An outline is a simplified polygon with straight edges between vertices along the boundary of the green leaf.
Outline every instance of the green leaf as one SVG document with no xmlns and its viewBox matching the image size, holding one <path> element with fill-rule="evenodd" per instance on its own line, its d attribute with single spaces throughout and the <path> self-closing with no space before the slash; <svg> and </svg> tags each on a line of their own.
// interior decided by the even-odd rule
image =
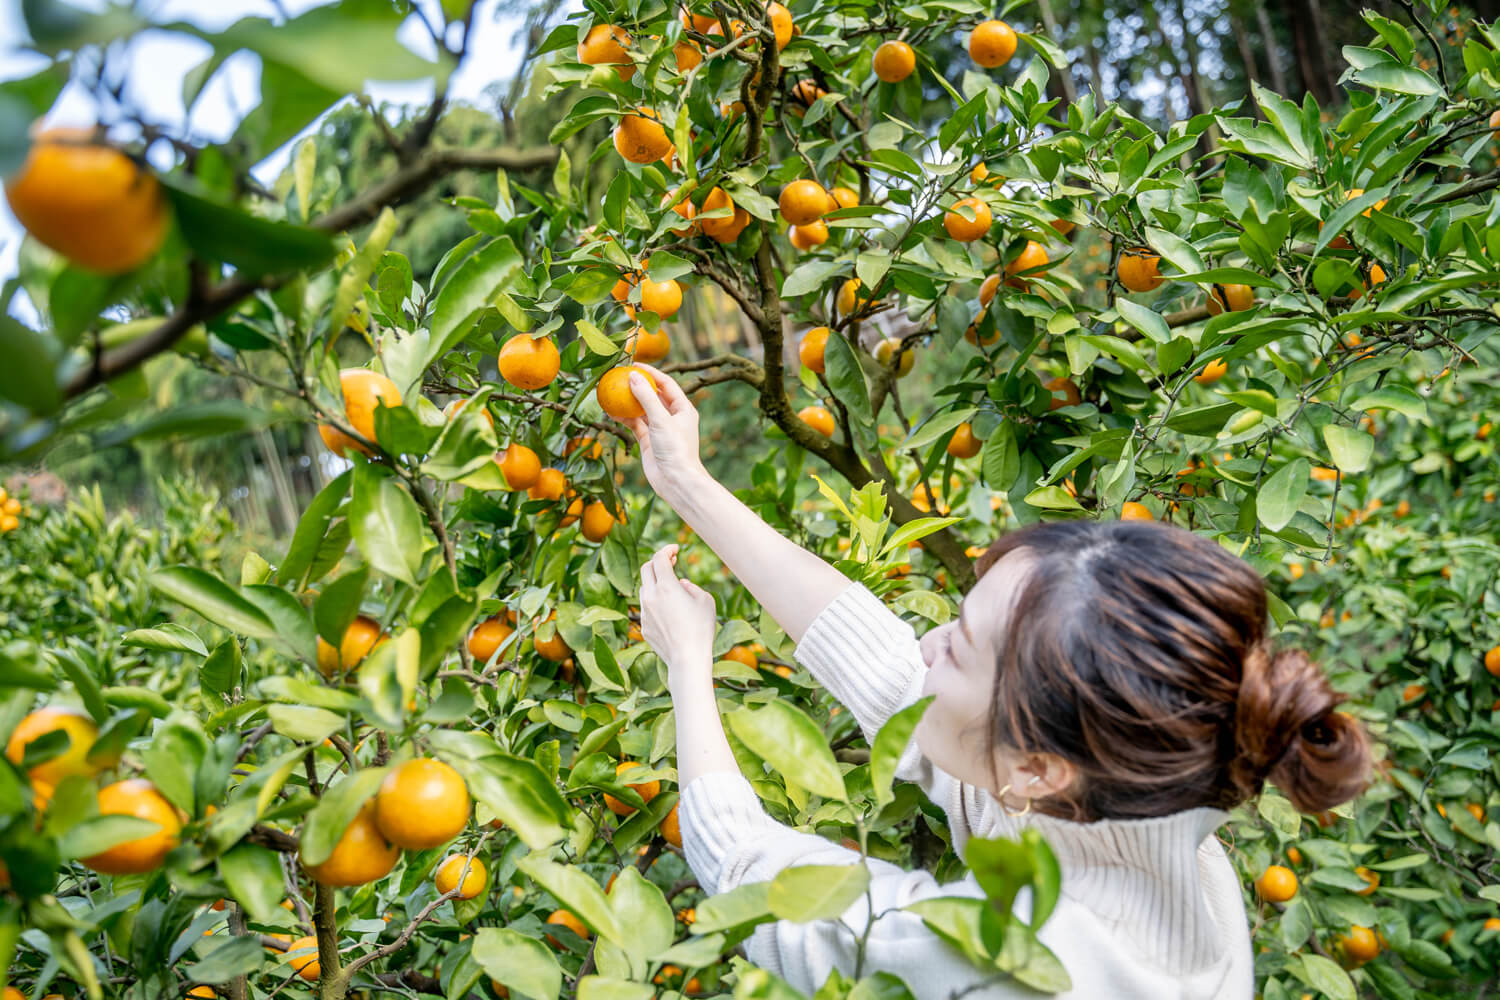
<svg viewBox="0 0 1500 1000">
<path fill-rule="evenodd" d="M 375 467 L 365 464 L 357 467 L 350 505 L 349 521 L 355 543 L 369 564 L 380 572 L 414 586 L 426 550 L 432 542 L 425 529 L 422 514 L 415 501 L 392 478 L 377 471 Z"/>
<path fill-rule="evenodd" d="M 1429 75 L 1419 69 L 1399 62 L 1389 53 L 1379 50 L 1346 45 L 1342 50 L 1345 58 L 1355 68 L 1351 75 L 1354 80 L 1370 87 L 1420 97 L 1439 95 L 1443 92 L 1441 85 Z"/>
<path fill-rule="evenodd" d="M 432 742 L 440 757 L 463 776 L 472 796 L 492 811 L 533 850 L 541 850 L 562 839 L 571 826 L 572 812 L 556 786 L 535 762 L 528 759 L 501 754 L 484 756 L 474 759 L 445 751 L 447 733 L 434 732 Z"/>
<path fill-rule="evenodd" d="M 1185 240 L 1174 234 L 1158 228 L 1147 227 L 1145 233 L 1150 245 L 1159 252 L 1164 259 L 1173 265 L 1184 275 L 1200 273 L 1205 270 L 1195 248 Z"/>
<path fill-rule="evenodd" d="M 787 275 L 782 287 L 781 294 L 784 298 L 791 298 L 819 290 L 831 278 L 845 269 L 845 262 L 813 259 L 804 262 Z"/>
<path fill-rule="evenodd" d="M 250 844 L 240 844 L 218 858 L 218 869 L 230 893 L 248 913 L 251 919 L 260 922 L 270 922 L 286 893 L 283 873 L 276 852 L 266 847 Z"/>
<path fill-rule="evenodd" d="M 1330 959 L 1319 955 L 1303 953 L 1295 957 L 1301 961 L 1303 980 L 1331 1000 L 1356 1000 L 1357 995 L 1354 986 L 1347 973 L 1336 963 Z"/>
<path fill-rule="evenodd" d="M 432 340 L 426 360 L 426 365 L 445 355 L 466 335 L 479 313 L 491 304 L 496 293 L 502 290 L 523 266 L 521 255 L 510 237 L 502 237 L 492 241 L 462 263 L 437 294 L 432 317 Z"/>
<path fill-rule="evenodd" d="M 173 652 L 190 652 L 200 656 L 206 656 L 208 652 L 201 639 L 189 629 L 174 623 L 165 623 L 153 628 L 139 629 L 128 632 L 121 637 L 122 645 L 133 646 L 145 649 Z"/>
<path fill-rule="evenodd" d="M 132 816 L 112 814 L 92 817 L 73 826 L 62 836 L 58 844 L 59 851 L 64 860 L 92 857 L 120 844 L 157 833 L 161 828 L 158 823 Z"/>
<path fill-rule="evenodd" d="M 609 901 L 598 884 L 579 868 L 550 861 L 539 854 L 533 853 L 525 856 L 518 863 L 517 867 L 532 878 L 593 931 L 623 948 L 627 942 L 622 930 L 616 922 Z"/>
<path fill-rule="evenodd" d="M 7 362 L 0 366 L 0 399 L 11 401 L 35 414 L 44 415 L 55 412 L 63 400 L 56 373 L 57 353 L 57 340 L 32 330 L 0 311 L 0 354 Z"/>
<path fill-rule="evenodd" d="M 232 632 L 252 638 L 267 639 L 275 636 L 274 626 L 260 609 L 237 593 L 220 579 L 202 569 L 180 565 L 155 571 L 148 578 L 149 585 L 167 597 Z"/>
<path fill-rule="evenodd" d="M 1115 309 L 1127 323 L 1155 342 L 1164 344 L 1172 340 L 1172 334 L 1164 318 L 1154 310 L 1138 304 L 1123 296 L 1115 300 Z"/>
<path fill-rule="evenodd" d="M 826 740 L 817 726 L 804 712 L 785 701 L 773 700 L 758 709 L 742 708 L 729 713 L 726 717 L 732 731 L 751 751 L 768 763 L 788 781 L 816 794 L 847 802 L 847 794 L 841 773 Z"/>
<path fill-rule="evenodd" d="M 383 767 L 366 767 L 355 772 L 337 783 L 326 788 L 317 805 L 308 813 L 301 832 L 300 851 L 301 860 L 308 865 L 319 865 L 327 860 L 365 802 L 375 795 L 388 770 Z"/>
<path fill-rule="evenodd" d="M 891 790 L 898 761 L 910 743 L 917 725 L 933 699 L 931 695 L 923 698 L 892 715 L 880 728 L 872 742 L 869 765 L 871 785 L 877 805 L 882 807 L 892 801 L 894 797 Z"/>
<path fill-rule="evenodd" d="M 1394 385 L 1381 388 L 1359 398 L 1349 406 L 1353 409 L 1361 410 L 1376 409 L 1390 409 L 1401 413 L 1411 419 L 1425 422 L 1429 421 L 1426 401 L 1409 388 Z"/>
<path fill-rule="evenodd" d="M 344 269 L 328 314 L 330 336 L 336 336 L 345 326 L 352 310 L 361 297 L 368 282 L 396 230 L 397 222 L 396 215 L 387 205 L 379 215 L 364 244 Z"/>
<path fill-rule="evenodd" d="M 649 985 L 625 979 L 595 974 L 583 977 L 577 984 L 576 1000 L 650 1000 L 654 995 L 654 989 Z"/>
<path fill-rule="evenodd" d="M 483 927 L 475 932 L 471 954 L 489 976 L 517 993 L 533 998 L 555 998 L 561 993 L 562 971 L 553 952 L 541 942 L 507 928 Z"/>
<path fill-rule="evenodd" d="M 1008 421 L 1002 421 L 985 442 L 981 458 L 981 469 L 985 485 L 992 491 L 1008 491 L 1015 483 L 1020 471 L 1020 456 L 1013 425 Z"/>
<path fill-rule="evenodd" d="M 975 407 L 964 407 L 935 415 L 916 427 L 907 438 L 897 446 L 896 451 L 905 451 L 911 449 L 920 449 L 937 440 L 971 418 L 977 412 Z"/>
<path fill-rule="evenodd" d="M 617 926 L 630 929 L 622 947 L 640 967 L 644 967 L 653 956 L 671 947 L 676 929 L 674 914 L 661 889 L 645 879 L 633 865 L 628 865 L 620 871 L 607 895 Z"/>
<path fill-rule="evenodd" d="M 1309 479 L 1310 465 L 1305 458 L 1297 458 L 1281 467 L 1261 484 L 1256 497 L 1257 516 L 1263 525 L 1271 531 L 1279 531 L 1290 522 L 1305 496 Z"/>
<path fill-rule="evenodd" d="M 203 198 L 168 180 L 163 186 L 172 203 L 179 228 L 192 251 L 203 258 L 229 264 L 245 276 L 252 277 L 320 267 L 331 260 L 336 252 L 335 244 L 328 233 L 312 228 L 271 221 L 251 215 L 239 209 Z"/>
<path fill-rule="evenodd" d="M 870 421 L 871 405 L 868 388 L 863 370 L 850 344 L 841 334 L 834 332 L 829 335 L 825 347 L 826 377 L 834 395 L 845 406 L 856 425 L 866 424 Z"/>
<path fill-rule="evenodd" d="M 201 665 L 198 672 L 199 682 L 204 689 L 223 698 L 227 697 L 238 684 L 240 673 L 241 653 L 238 641 L 231 637 L 218 644 Z"/>
<path fill-rule="evenodd" d="M 263 948 L 257 936 L 252 935 L 238 936 L 217 935 L 214 940 L 226 938 L 225 943 L 209 952 L 204 959 L 189 966 L 184 970 L 188 979 L 194 983 L 223 984 L 239 976 L 246 976 L 259 970 L 265 960 Z"/>
<path fill-rule="evenodd" d="M 318 634 L 327 642 L 336 647 L 341 645 L 346 630 L 359 614 L 364 592 L 368 579 L 368 567 L 361 566 L 329 583 L 319 594 L 314 605 L 314 621 Z"/>
<path fill-rule="evenodd" d="M 863 862 L 857 864 L 832 866 L 824 865 L 802 866 L 785 869 L 778 873 L 771 883 L 767 898 L 770 908 L 777 918 L 797 923 L 837 919 L 864 894 L 870 883 L 870 873 Z"/>
<path fill-rule="evenodd" d="M 344 717 L 336 712 L 308 705 L 278 705 L 267 706 L 266 713 L 276 732 L 294 741 L 311 744 L 320 742 L 344 726 Z"/>
<path fill-rule="evenodd" d="M 769 901 L 770 882 L 758 882 L 739 886 L 732 890 L 714 894 L 697 905 L 694 922 L 690 930 L 695 935 L 748 927 L 774 920 Z"/>
<path fill-rule="evenodd" d="M 311 615 L 298 599 L 280 587 L 264 584 L 241 587 L 242 595 L 261 610 L 272 623 L 277 635 L 272 642 L 293 656 L 309 663 L 316 662 L 316 633 Z"/>
<path fill-rule="evenodd" d="M 1026 494 L 1024 502 L 1033 507 L 1048 510 L 1079 510 L 1083 509 L 1076 499 L 1062 486 L 1052 485 L 1035 489 Z"/>
<path fill-rule="evenodd" d="M 342 473 L 323 487 L 308 505 L 299 521 L 277 574 L 279 582 L 299 588 L 312 565 L 328 529 L 331 518 L 342 503 L 354 478 L 351 470 Z"/>
<path fill-rule="evenodd" d="M 1325 424 L 1322 430 L 1324 440 L 1329 448 L 1335 466 L 1344 473 L 1357 473 L 1366 469 L 1374 451 L 1374 437 L 1367 432 L 1339 424 Z"/>
</svg>

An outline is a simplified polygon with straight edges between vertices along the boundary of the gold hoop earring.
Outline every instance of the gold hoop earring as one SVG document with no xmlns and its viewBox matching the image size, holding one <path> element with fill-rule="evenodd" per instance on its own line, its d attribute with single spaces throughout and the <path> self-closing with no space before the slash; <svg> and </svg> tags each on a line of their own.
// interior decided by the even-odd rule
<svg viewBox="0 0 1500 1000">
<path fill-rule="evenodd" d="M 1000 791 L 997 798 L 1003 813 L 1008 816 L 1018 818 L 1026 816 L 1032 810 L 1032 800 L 1029 796 L 1025 801 L 1026 803 L 1023 810 L 1019 812 L 1014 812 L 1008 808 L 1004 802 L 1004 797 L 1012 788 L 1012 783 L 1007 783 Z"/>
</svg>

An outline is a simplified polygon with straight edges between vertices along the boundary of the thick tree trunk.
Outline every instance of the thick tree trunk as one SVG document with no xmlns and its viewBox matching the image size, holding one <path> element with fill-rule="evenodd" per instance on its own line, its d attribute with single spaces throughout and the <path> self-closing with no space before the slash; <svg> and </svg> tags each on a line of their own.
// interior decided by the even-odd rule
<svg viewBox="0 0 1500 1000">
<path fill-rule="evenodd" d="M 1265 4 L 1256 2 L 1255 7 L 1257 22 L 1257 27 L 1265 54 L 1267 67 L 1272 89 L 1279 94 L 1288 95 L 1289 91 L 1286 77 L 1282 69 L 1278 48 L 1278 41 Z"/>
</svg>

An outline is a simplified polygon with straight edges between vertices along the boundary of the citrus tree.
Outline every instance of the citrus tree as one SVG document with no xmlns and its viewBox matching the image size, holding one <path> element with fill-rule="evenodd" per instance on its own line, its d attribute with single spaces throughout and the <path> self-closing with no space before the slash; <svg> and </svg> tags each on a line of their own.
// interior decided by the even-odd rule
<svg viewBox="0 0 1500 1000">
<path fill-rule="evenodd" d="M 1390 749 L 1377 784 L 1355 805 L 1307 818 L 1270 790 L 1230 828 L 1253 914 L 1263 995 L 1435 995 L 1495 977 L 1496 684 L 1500 663 L 1494 500 L 1496 171 L 1492 143 L 1500 39 L 1475 22 L 1459 57 L 1439 52 L 1421 10 L 1405 25 L 1370 12 L 1368 45 L 1347 47 L 1346 105 L 1327 109 L 1256 88 L 1253 105 L 1156 128 L 1085 94 L 1062 110 L 1046 93 L 1055 46 L 968 2 L 590 6 L 537 44 L 535 88 L 570 102 L 539 149 L 454 147 L 440 141 L 446 77 L 467 58 L 473 4 L 427 9 L 345 0 L 278 23 L 251 18 L 204 38 L 215 50 L 193 87 L 241 50 L 262 58 L 261 103 L 227 143 L 202 147 L 140 119 L 108 86 L 132 33 L 168 29 L 124 8 L 25 7 L 48 70 L 0 89 L 9 204 L 43 250 L 42 329 L 0 317 L 0 439 L 15 458 L 98 433 L 164 437 L 303 419 L 348 466 L 308 503 L 291 538 L 228 565 L 198 546 L 129 574 L 141 601 L 95 609 L 92 656 L 38 624 L 6 651 L 0 780 L 0 940 L 14 985 L 111 996 L 420 993 L 643 998 L 654 992 L 789 996 L 789 987 L 733 956 L 757 922 L 835 917 L 864 891 L 850 869 L 796 869 L 770 884 L 704 901 L 679 853 L 671 709 L 662 666 L 640 640 L 634 594 L 642 553 L 676 537 L 688 573 L 720 597 L 717 675 L 736 756 L 774 816 L 951 878 L 968 862 L 997 906 L 951 901 L 922 917 L 973 960 L 1045 991 L 1069 980 L 1008 903 L 1027 884 L 1039 926 L 1059 888 L 1045 844 L 992 842 L 955 857 L 939 811 L 890 774 L 915 718 L 900 716 L 872 747 L 795 665 L 789 640 L 657 506 L 629 465 L 630 363 L 676 379 L 707 411 L 731 381 L 749 386 L 770 447 L 753 457 L 744 500 L 919 623 L 944 622 L 973 579 L 973 549 L 1007 526 L 1069 516 L 1161 518 L 1212 535 L 1273 578 L 1276 622 L 1326 648 L 1335 680 Z M 280 190 L 265 191 L 248 169 L 370 78 L 436 79 L 439 99 L 399 125 L 375 121 L 394 166 L 356 191 L 306 142 Z M 453 197 L 471 231 L 420 276 L 402 251 L 401 206 L 462 171 L 495 173 L 494 198 Z M 724 295 L 756 333 L 762 350 L 673 362 L 673 317 L 693 296 Z M 183 359 L 278 401 L 264 414 L 222 403 L 151 409 L 153 380 Z M 115 131 L 28 131 L 70 78 L 96 91 Z M 829 979 L 829 996 L 905 987 L 863 969 Z M 440 57 L 427 63 L 395 41 L 408 16 L 429 30 Z M 171 170 L 144 167 L 146 143 L 171 153 Z M 18 519 L 7 541 L 34 539 L 40 525 Z"/>
</svg>

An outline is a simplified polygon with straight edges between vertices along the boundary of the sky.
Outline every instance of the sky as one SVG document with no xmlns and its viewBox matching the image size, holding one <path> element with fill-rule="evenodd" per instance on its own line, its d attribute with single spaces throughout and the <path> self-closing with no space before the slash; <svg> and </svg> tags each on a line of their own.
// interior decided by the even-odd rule
<svg viewBox="0 0 1500 1000">
<path fill-rule="evenodd" d="M 149 119 L 196 140 L 213 141 L 228 138 L 241 118 L 258 102 L 259 60 L 243 52 L 224 64 L 189 113 L 182 100 L 182 77 L 211 53 L 206 42 L 179 34 L 155 31 L 140 35 L 132 45 L 125 95 Z M 454 99 L 476 101 L 488 83 L 508 78 L 522 55 L 513 42 L 519 22 L 516 18 L 495 18 L 497 0 L 479 0 L 470 57 L 449 83 Z M 186 20 L 213 31 L 246 16 L 276 17 L 278 5 L 292 15 L 326 4 L 326 0 L 182 0 L 137 0 L 136 6 L 154 21 Z M 45 59 L 17 51 L 28 41 L 18 0 L 0 0 L 0 81 L 29 76 L 45 66 Z M 98 113 L 91 96 L 70 84 L 46 120 L 49 125 L 94 125 Z M 0 197 L 0 283 L 16 274 L 21 230 L 4 199 Z M 430 102 L 433 86 L 429 83 L 368 85 L 367 94 L 376 102 L 417 104 Z M 399 39 L 416 53 L 432 59 L 437 52 L 424 27 L 414 16 L 402 26 Z M 253 172 L 263 183 L 271 183 L 281 172 L 300 138 L 300 134 L 257 166 Z M 68 0 L 76 6 L 95 10 L 104 8 L 105 0 Z M 439 0 L 416 0 L 435 16 Z"/>
</svg>

